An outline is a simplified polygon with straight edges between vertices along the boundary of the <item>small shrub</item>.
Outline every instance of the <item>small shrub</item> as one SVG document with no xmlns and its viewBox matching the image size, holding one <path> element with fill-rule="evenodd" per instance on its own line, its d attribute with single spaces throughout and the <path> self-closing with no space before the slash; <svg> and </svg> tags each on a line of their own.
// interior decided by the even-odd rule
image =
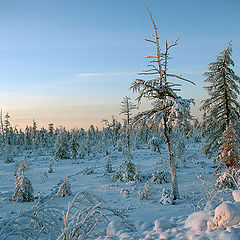
<svg viewBox="0 0 240 240">
<path fill-rule="evenodd" d="M 153 173 L 150 181 L 154 183 L 162 184 L 163 183 L 168 183 L 170 180 L 170 176 L 169 172 L 165 171 L 160 171 L 158 170 L 154 173 Z"/>
<path fill-rule="evenodd" d="M 148 200 L 152 198 L 151 187 L 150 183 L 148 182 L 150 181 L 147 181 L 144 186 L 144 188 L 141 192 L 140 190 L 138 194 L 138 199 L 141 200 Z"/>
<path fill-rule="evenodd" d="M 63 179 L 63 183 L 61 184 L 57 193 L 58 198 L 59 197 L 63 197 L 70 196 L 72 195 L 71 189 L 71 186 L 69 182 L 68 184 L 67 177 L 64 177 Z"/>
</svg>

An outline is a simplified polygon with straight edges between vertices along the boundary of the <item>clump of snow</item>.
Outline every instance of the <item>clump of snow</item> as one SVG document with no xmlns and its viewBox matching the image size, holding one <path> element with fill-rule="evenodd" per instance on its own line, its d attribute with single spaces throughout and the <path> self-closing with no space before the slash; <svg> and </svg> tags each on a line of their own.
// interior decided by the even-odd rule
<svg viewBox="0 0 240 240">
<path fill-rule="evenodd" d="M 185 223 L 185 228 L 189 228 L 193 231 L 201 232 L 202 231 L 206 231 L 207 229 L 207 223 L 213 219 L 213 215 L 212 212 L 206 211 L 198 211 L 200 212 L 195 212 L 188 217 Z"/>
<path fill-rule="evenodd" d="M 159 219 L 154 222 L 154 226 L 153 230 L 156 231 L 161 232 L 162 230 L 166 230 L 171 228 L 173 227 L 169 220 L 167 219 Z"/>
<path fill-rule="evenodd" d="M 112 221 L 108 224 L 107 229 L 106 231 L 107 235 L 113 235 L 117 233 L 119 231 L 124 229 L 124 226 L 122 222 L 118 220 L 114 220 Z"/>
<path fill-rule="evenodd" d="M 236 190 L 232 192 L 232 195 L 235 202 L 240 202 L 240 190 Z"/>
<path fill-rule="evenodd" d="M 233 203 L 227 202 L 223 202 L 222 204 L 218 206 L 215 210 L 215 214 L 214 219 L 209 221 L 209 227 L 211 227 L 213 229 L 218 227 L 222 227 L 226 229 L 228 227 L 234 226 L 239 224 L 240 222 L 240 202 Z"/>
</svg>

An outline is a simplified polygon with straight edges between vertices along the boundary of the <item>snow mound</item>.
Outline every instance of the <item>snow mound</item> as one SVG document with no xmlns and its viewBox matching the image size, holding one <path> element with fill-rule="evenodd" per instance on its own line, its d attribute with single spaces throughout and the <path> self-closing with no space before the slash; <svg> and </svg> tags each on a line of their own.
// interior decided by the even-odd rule
<svg viewBox="0 0 240 240">
<path fill-rule="evenodd" d="M 124 226 L 122 222 L 118 220 L 114 220 L 112 221 L 108 224 L 107 229 L 106 231 L 107 235 L 114 235 L 119 231 L 124 229 Z"/>
<path fill-rule="evenodd" d="M 189 228 L 193 231 L 199 232 L 206 231 L 207 229 L 207 223 L 213 219 L 213 215 L 212 212 L 206 211 L 200 211 L 192 214 L 188 217 L 185 223 L 185 228 Z"/>
<path fill-rule="evenodd" d="M 153 230 L 156 231 L 160 231 L 169 229 L 173 227 L 169 220 L 165 219 L 158 219 L 160 220 L 156 220 L 154 223 L 154 227 Z"/>
<path fill-rule="evenodd" d="M 211 227 L 213 229 L 218 227 L 222 227 L 225 228 L 237 225 L 240 223 L 240 202 L 233 203 L 227 202 L 223 202 L 222 204 L 218 206 L 215 210 L 215 215 L 213 221 L 209 221 L 209 227 Z"/>
<path fill-rule="evenodd" d="M 236 190 L 232 192 L 232 195 L 235 202 L 240 202 L 240 190 Z"/>
</svg>

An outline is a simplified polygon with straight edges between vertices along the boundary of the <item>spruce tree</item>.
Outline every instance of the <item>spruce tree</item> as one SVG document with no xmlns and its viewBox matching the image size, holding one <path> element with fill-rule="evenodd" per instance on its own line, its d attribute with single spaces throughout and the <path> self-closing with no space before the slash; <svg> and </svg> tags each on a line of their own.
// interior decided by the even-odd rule
<svg viewBox="0 0 240 240">
<path fill-rule="evenodd" d="M 60 134 L 59 132 L 58 134 L 55 146 L 55 151 L 54 155 L 55 159 L 68 159 L 70 157 L 69 152 L 69 147 L 67 141 L 66 132 L 61 130 Z"/>
<path fill-rule="evenodd" d="M 224 132 L 220 142 L 218 143 L 220 144 L 219 151 L 219 155 L 214 159 L 219 162 L 220 162 L 220 165 L 225 165 L 231 168 L 234 168 L 239 169 L 240 167 L 240 139 L 238 134 L 237 134 L 231 121 L 230 121 L 225 131 Z"/>
<path fill-rule="evenodd" d="M 148 56 L 145 58 L 150 59 L 149 69 L 142 72 L 140 75 L 148 76 L 148 80 L 142 79 L 136 79 L 129 88 L 136 92 L 140 93 L 136 100 L 140 101 L 145 98 L 153 102 L 153 107 L 149 110 L 143 112 L 137 115 L 135 119 L 135 123 L 144 122 L 152 126 L 158 125 L 161 130 L 162 130 L 168 146 L 170 170 L 171 170 L 173 198 L 175 199 L 179 198 L 179 194 L 174 161 L 172 147 L 171 137 L 170 137 L 172 128 L 179 126 L 188 119 L 192 119 L 190 112 L 190 105 L 194 100 L 183 99 L 175 93 L 180 90 L 180 84 L 173 83 L 171 79 L 175 78 L 192 83 L 194 83 L 178 75 L 170 73 L 168 71 L 169 50 L 178 44 L 178 39 L 174 42 L 170 43 L 170 45 L 166 39 L 165 46 L 165 51 L 162 51 L 160 45 L 160 41 L 157 28 L 149 9 L 146 7 L 152 22 L 154 29 L 153 40 L 146 39 L 146 41 L 153 43 L 155 47 L 156 53 L 152 56 Z"/>
<path fill-rule="evenodd" d="M 231 40 L 227 48 L 218 54 L 215 62 L 209 63 L 209 71 L 204 73 L 204 76 L 207 78 L 203 81 L 209 84 L 208 86 L 204 87 L 208 92 L 209 98 L 202 101 L 202 105 L 200 109 L 204 111 L 202 127 L 203 127 L 203 135 L 206 139 L 205 144 L 203 150 L 206 155 L 210 158 L 213 153 L 217 151 L 219 147 L 218 143 L 224 132 L 231 121 L 235 129 L 237 125 L 236 123 L 239 122 L 240 116 L 240 105 L 237 100 L 240 91 L 239 87 L 240 79 L 234 72 L 231 67 L 235 65 L 231 58 L 232 50 L 232 44 Z"/>
<path fill-rule="evenodd" d="M 125 96 L 122 101 L 121 103 L 121 107 L 120 116 L 122 113 L 125 117 L 124 121 L 125 119 L 127 134 L 127 143 L 128 153 L 130 153 L 130 140 L 131 126 L 132 116 L 131 118 L 132 112 L 132 110 L 137 109 L 137 107 L 136 105 L 132 103 L 131 99 L 129 97 Z"/>
</svg>

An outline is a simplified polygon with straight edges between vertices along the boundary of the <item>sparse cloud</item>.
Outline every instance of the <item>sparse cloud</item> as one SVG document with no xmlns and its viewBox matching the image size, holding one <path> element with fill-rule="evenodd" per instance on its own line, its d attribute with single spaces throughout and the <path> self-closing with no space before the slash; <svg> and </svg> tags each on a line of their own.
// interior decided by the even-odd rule
<svg viewBox="0 0 240 240">
<path fill-rule="evenodd" d="M 88 72 L 90 73 L 79 73 L 78 72 L 77 77 L 99 77 L 114 76 L 130 76 L 136 74 L 136 72 L 94 72 L 96 73 L 92 72 Z"/>
</svg>

